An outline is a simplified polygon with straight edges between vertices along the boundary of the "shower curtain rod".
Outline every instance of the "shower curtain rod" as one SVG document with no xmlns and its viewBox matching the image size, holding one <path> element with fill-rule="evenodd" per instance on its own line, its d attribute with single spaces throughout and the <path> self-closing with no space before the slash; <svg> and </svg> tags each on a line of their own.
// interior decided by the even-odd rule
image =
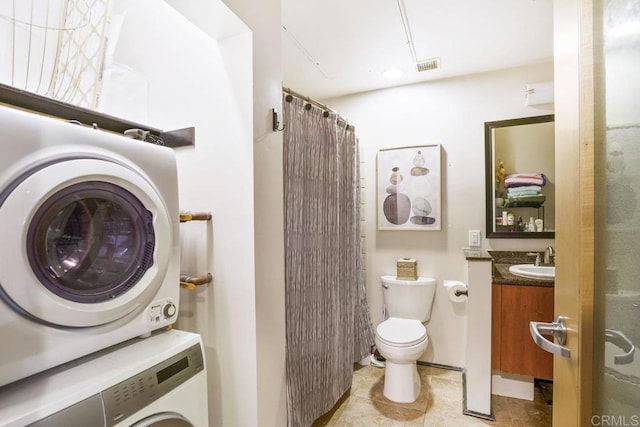
<svg viewBox="0 0 640 427">
<path fill-rule="evenodd" d="M 295 96 L 306 101 L 311 104 L 324 110 L 336 113 L 336 112 L 328 107 L 328 106 L 301 94 L 287 87 L 282 87 L 283 92 L 287 93 L 293 96 Z"/>
<path fill-rule="evenodd" d="M 340 120 L 347 124 L 347 129 L 354 130 L 353 126 L 349 124 L 349 122 L 340 115 L 334 110 L 324 104 L 312 99 L 297 92 L 287 87 L 282 87 L 283 92 L 301 99 L 325 111 L 325 117 L 328 117 L 328 113 L 331 112 L 336 114 L 339 120 Z M 286 100 L 290 102 L 290 98 Z"/>
</svg>

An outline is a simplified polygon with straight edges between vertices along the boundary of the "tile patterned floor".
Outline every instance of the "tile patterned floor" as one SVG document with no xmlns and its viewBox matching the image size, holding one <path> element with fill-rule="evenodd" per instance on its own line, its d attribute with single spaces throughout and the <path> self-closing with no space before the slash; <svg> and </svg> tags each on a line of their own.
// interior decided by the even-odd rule
<svg viewBox="0 0 640 427">
<path fill-rule="evenodd" d="M 422 383 L 421 393 L 415 402 L 407 404 L 393 402 L 385 398 L 382 393 L 384 370 L 373 366 L 356 367 L 351 390 L 335 406 L 331 411 L 314 422 L 313 427 L 330 426 L 344 427 L 359 426 L 415 426 L 419 427 L 436 426 L 448 427 L 475 426 L 518 427 L 536 427 L 551 426 L 552 407 L 547 405 L 540 389 L 536 387 L 534 402 L 498 396 L 492 396 L 492 404 L 496 421 L 492 422 L 473 417 L 463 415 L 462 375 L 460 372 L 419 365 L 418 369 Z"/>
</svg>

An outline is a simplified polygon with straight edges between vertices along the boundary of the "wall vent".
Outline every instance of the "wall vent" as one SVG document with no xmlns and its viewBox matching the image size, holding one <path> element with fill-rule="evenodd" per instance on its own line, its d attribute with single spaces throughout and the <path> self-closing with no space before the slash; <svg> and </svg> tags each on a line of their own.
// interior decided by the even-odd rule
<svg viewBox="0 0 640 427">
<path fill-rule="evenodd" d="M 440 59 L 439 57 L 437 58 L 432 58 L 427 60 L 421 61 L 416 64 L 419 72 L 427 71 L 432 70 L 439 69 L 440 67 Z"/>
</svg>

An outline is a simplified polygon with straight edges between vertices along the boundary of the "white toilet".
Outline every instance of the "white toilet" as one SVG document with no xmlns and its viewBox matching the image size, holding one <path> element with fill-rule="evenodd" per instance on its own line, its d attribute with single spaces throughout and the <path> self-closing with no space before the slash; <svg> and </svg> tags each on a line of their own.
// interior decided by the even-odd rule
<svg viewBox="0 0 640 427">
<path fill-rule="evenodd" d="M 383 299 L 388 318 L 378 325 L 376 329 L 375 343 L 379 352 L 386 358 L 384 385 L 383 395 L 388 399 L 396 402 L 409 403 L 415 401 L 419 395 L 421 386 L 417 368 L 417 360 L 427 348 L 428 340 L 426 328 L 422 323 L 430 319 L 431 311 L 436 289 L 436 279 L 420 277 L 416 280 L 398 280 L 393 276 L 381 276 L 381 284 L 383 291 Z"/>
</svg>

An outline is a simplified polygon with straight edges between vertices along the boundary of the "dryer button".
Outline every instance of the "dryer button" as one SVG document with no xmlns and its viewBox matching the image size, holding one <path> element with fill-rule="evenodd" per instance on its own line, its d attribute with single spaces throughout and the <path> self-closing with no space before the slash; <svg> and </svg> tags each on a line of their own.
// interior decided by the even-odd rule
<svg viewBox="0 0 640 427">
<path fill-rule="evenodd" d="M 176 311 L 176 306 L 172 303 L 167 303 L 163 308 L 163 315 L 167 318 L 173 317 L 175 315 Z"/>
</svg>

